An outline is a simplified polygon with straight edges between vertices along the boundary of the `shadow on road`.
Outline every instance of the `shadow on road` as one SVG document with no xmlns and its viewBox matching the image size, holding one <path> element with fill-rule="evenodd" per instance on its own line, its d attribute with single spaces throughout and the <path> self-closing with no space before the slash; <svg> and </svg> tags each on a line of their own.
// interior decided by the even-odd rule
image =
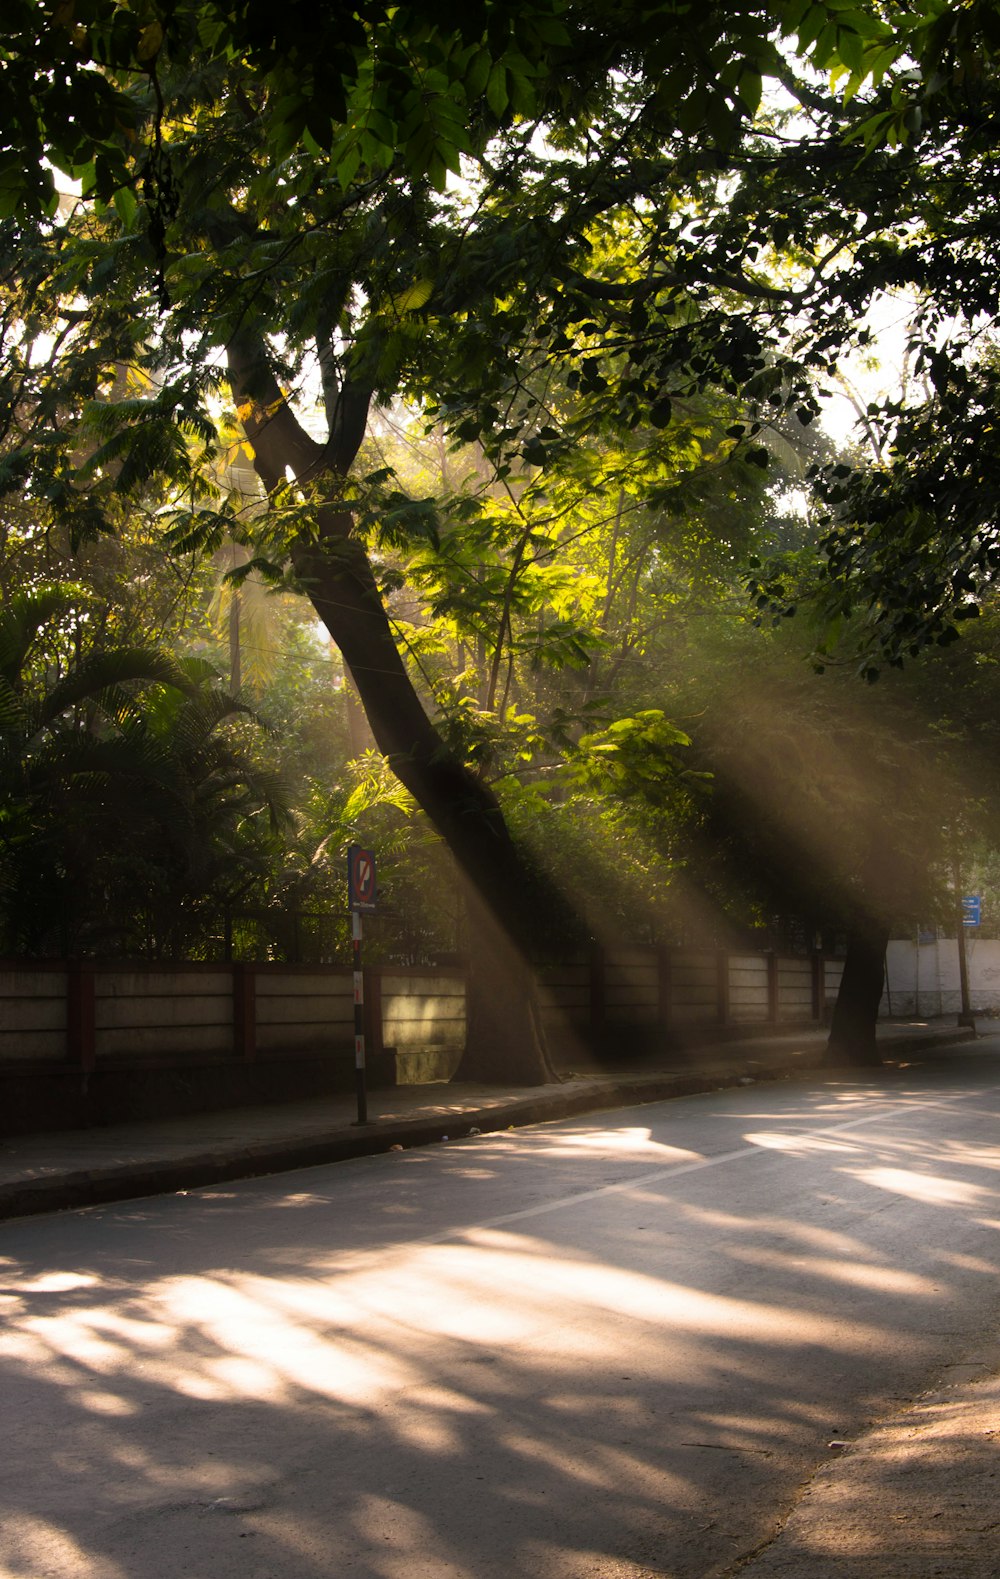
<svg viewBox="0 0 1000 1579">
<path fill-rule="evenodd" d="M 1000 1101 L 924 1074 L 911 1081 L 745 1091 L 304 1173 L 9 1226 L 0 1235 L 4 1322 L 0 1351 L 7 1455 L 0 1477 L 3 1578 L 260 1579 L 401 1579 L 538 1574 L 550 1579 L 716 1575 L 771 1536 L 832 1440 L 851 1437 L 972 1342 L 1000 1271 Z"/>
</svg>

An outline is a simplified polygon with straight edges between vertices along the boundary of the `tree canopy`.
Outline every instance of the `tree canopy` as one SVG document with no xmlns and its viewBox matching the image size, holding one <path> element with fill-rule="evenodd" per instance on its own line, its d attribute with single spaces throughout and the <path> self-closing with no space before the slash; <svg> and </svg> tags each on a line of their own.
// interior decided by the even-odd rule
<svg viewBox="0 0 1000 1579">
<path fill-rule="evenodd" d="M 862 468 L 814 455 L 816 492 L 827 511 L 819 602 L 892 659 L 949 636 L 993 574 L 998 555 L 987 498 L 995 375 L 983 345 L 995 306 L 995 247 L 980 205 L 994 187 L 997 22 L 992 5 L 785 0 L 736 6 L 488 0 L 426 8 L 364 3 L 317 18 L 314 6 L 246 3 L 11 0 L 0 36 L 0 273 L 3 279 L 0 487 L 57 520 L 75 543 L 118 531 L 124 514 L 151 499 L 174 555 L 243 549 L 233 574 L 302 589 L 339 648 L 380 750 L 454 852 L 504 987 L 491 997 L 518 1003 L 516 948 L 537 905 L 538 880 L 515 843 L 471 742 L 402 643 L 392 600 L 398 566 L 493 648 L 480 714 L 511 698 L 515 626 L 538 596 L 545 557 L 568 554 L 555 519 L 597 494 L 653 513 L 711 517 L 710 536 L 784 449 L 802 453 L 840 359 L 873 337 L 867 313 L 889 291 L 915 295 L 909 352 L 932 398 L 872 406 L 882 461 Z M 402 399 L 483 460 L 477 495 L 416 496 L 363 445 L 371 414 Z M 537 649 L 582 661 L 590 637 L 548 612 Z M 260 487 L 250 502 L 219 484 L 227 453 L 242 443 Z M 756 590 L 762 611 L 790 607 L 787 564 L 764 565 Z M 513 1037 L 537 1070 L 535 1032 Z"/>
</svg>

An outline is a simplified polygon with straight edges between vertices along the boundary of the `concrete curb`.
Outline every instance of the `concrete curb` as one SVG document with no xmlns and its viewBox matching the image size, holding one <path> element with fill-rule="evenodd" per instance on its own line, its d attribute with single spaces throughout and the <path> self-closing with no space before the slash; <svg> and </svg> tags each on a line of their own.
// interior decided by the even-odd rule
<svg viewBox="0 0 1000 1579">
<path fill-rule="evenodd" d="M 822 1046 L 803 1048 L 800 1042 L 793 1062 L 784 1049 L 754 1048 L 759 1057 L 738 1056 L 728 1047 L 727 1056 L 701 1068 L 612 1076 L 571 1076 L 562 1083 L 499 1103 L 431 1115 L 387 1119 L 363 1128 L 340 1127 L 324 1135 L 295 1135 L 170 1158 L 137 1160 L 0 1184 L 0 1220 L 117 1202 L 348 1160 L 386 1152 L 396 1145 L 409 1149 L 467 1136 L 473 1128 L 485 1134 L 574 1116 L 723 1089 L 747 1080 L 773 1081 L 816 1072 L 821 1066 Z M 894 1038 L 884 1049 L 888 1058 L 975 1039 L 974 1031 L 957 1027 L 954 1033 L 940 1032 Z"/>
</svg>

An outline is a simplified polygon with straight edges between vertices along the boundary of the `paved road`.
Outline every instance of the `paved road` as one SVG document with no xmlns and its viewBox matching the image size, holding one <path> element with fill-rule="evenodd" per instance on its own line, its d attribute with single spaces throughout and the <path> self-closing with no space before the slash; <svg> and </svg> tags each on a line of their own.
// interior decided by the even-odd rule
<svg viewBox="0 0 1000 1579">
<path fill-rule="evenodd" d="M 333 1575 L 364 1579 L 639 1579 L 728 1575 L 771 1540 L 836 1441 L 848 1441 L 943 1376 L 973 1376 L 1000 1324 L 1000 1060 L 987 1052 L 872 1081 L 756 1086 L 175 1196 L 7 1224 L 0 1229 L 5 1314 L 0 1359 L 5 1452 L 0 1460 L 0 1579 L 313 1579 Z"/>
</svg>

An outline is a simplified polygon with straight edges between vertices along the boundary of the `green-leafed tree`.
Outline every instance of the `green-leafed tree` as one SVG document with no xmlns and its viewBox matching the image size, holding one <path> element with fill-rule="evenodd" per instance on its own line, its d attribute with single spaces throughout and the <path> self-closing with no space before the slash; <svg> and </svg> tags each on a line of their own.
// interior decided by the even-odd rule
<svg viewBox="0 0 1000 1579">
<path fill-rule="evenodd" d="M 64 626 L 87 601 L 80 588 L 55 586 L 5 598 L 0 605 L 0 923 L 5 953 L 96 952 L 174 955 L 203 946 L 206 932 L 218 927 L 222 910 L 265 879 L 278 844 L 275 832 L 287 814 L 280 783 L 256 763 L 231 726 L 248 715 L 202 663 L 178 661 L 156 649 L 97 644 L 65 651 Z M 63 648 L 58 672 L 50 659 Z"/>
<path fill-rule="evenodd" d="M 649 471 L 668 450 L 678 407 L 713 387 L 754 408 L 736 432 L 750 464 L 767 464 L 760 419 L 790 406 L 807 424 L 817 407 L 813 381 L 854 338 L 862 306 L 898 271 L 899 236 L 921 182 L 914 112 L 953 114 L 953 97 L 912 88 L 910 63 L 986 59 L 986 8 L 916 4 L 889 18 L 877 3 L 785 0 L 734 7 L 485 1 L 436 11 L 363 2 L 318 25 L 314 8 L 200 0 L 48 10 L 40 0 L 12 0 L 0 41 L 8 97 L 0 147 L 5 285 L 1 446 L 6 487 L 31 486 L 80 538 L 114 526 L 108 502 L 143 491 L 154 477 L 175 489 L 174 544 L 212 553 L 242 530 L 232 511 L 204 494 L 204 451 L 215 443 L 218 387 L 226 381 L 270 507 L 243 535 L 253 570 L 295 576 L 342 652 L 379 748 L 450 847 L 466 880 L 479 934 L 473 957 L 495 966 L 488 994 L 475 990 L 469 1069 L 538 1079 L 546 1061 L 516 952 L 536 908 L 537 885 L 488 785 L 441 728 L 403 659 L 362 520 L 394 510 L 397 530 L 419 539 L 433 524 L 356 465 L 370 409 L 403 392 L 423 401 L 459 440 L 480 442 L 499 482 L 560 463 L 596 424 L 643 435 Z M 559 410 L 544 394 L 545 372 L 558 364 L 573 401 Z M 56 202 L 52 164 L 81 181 L 81 199 Z M 795 112 L 761 99 L 764 79 L 781 84 Z M 842 76 L 836 94 L 816 74 L 832 68 Z"/>
</svg>

